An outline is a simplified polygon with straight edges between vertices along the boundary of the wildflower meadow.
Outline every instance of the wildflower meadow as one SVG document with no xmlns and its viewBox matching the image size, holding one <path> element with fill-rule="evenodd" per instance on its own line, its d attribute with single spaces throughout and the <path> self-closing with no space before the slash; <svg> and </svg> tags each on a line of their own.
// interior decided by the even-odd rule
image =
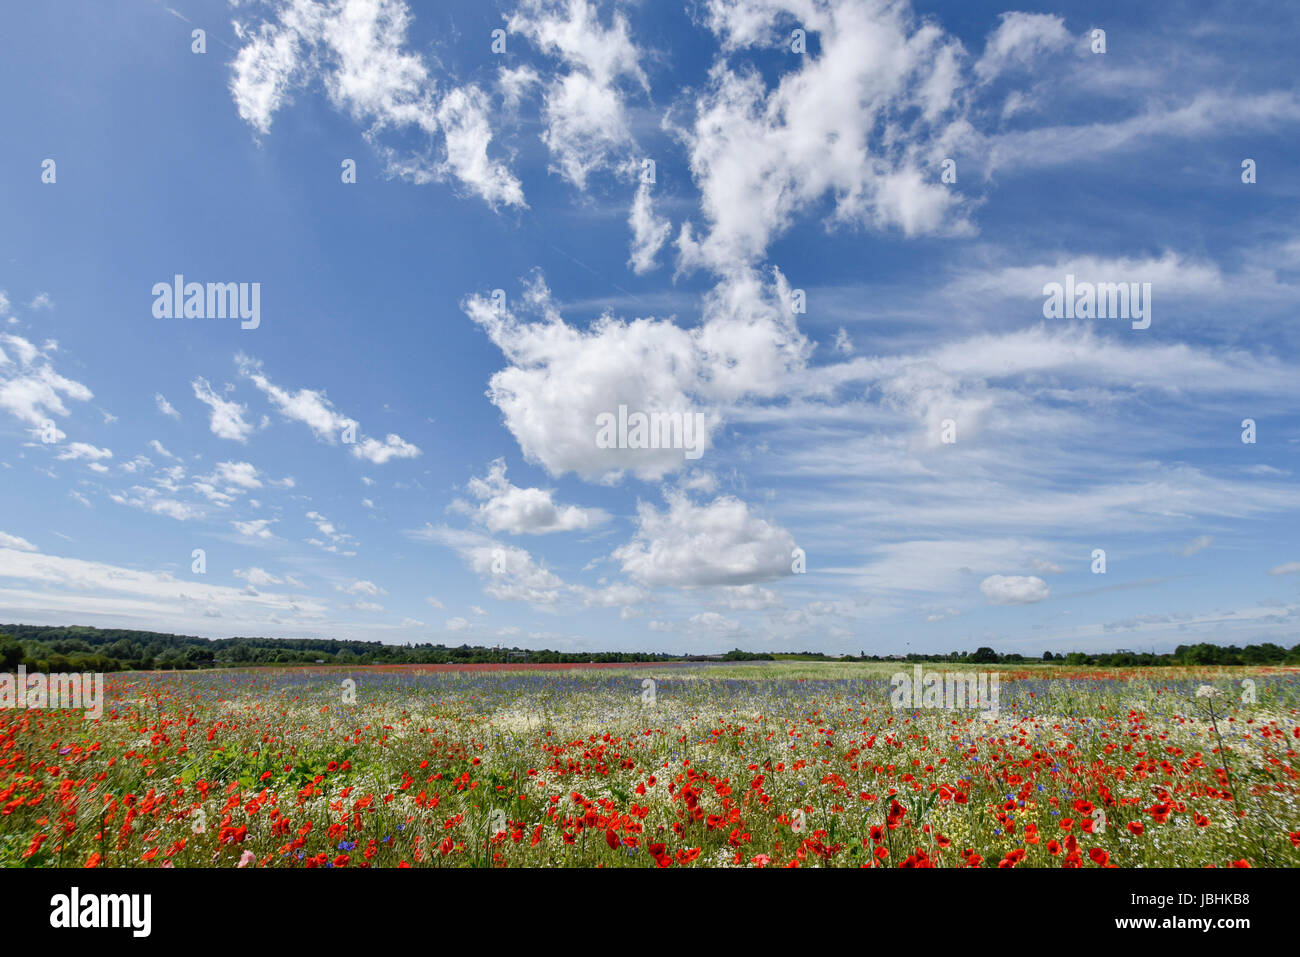
<svg viewBox="0 0 1300 957">
<path fill-rule="evenodd" d="M 606 668 L 521 666 L 250 669 L 108 675 L 103 714 L 93 719 L 76 710 L 0 710 L 0 865 L 9 868 L 762 868 L 766 867 L 991 868 L 1293 867 L 1300 865 L 1300 671 L 1280 667 L 1111 671 L 1034 665 L 999 674 L 997 713 L 896 699 L 890 663 L 660 664 Z"/>
</svg>

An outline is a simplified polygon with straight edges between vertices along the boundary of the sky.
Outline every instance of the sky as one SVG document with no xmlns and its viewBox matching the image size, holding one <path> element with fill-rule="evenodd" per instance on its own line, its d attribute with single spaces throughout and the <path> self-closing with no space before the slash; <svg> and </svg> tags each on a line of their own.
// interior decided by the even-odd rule
<svg viewBox="0 0 1300 957">
<path fill-rule="evenodd" d="M 1286 3 L 1028 4 L 854 0 L 565 1 L 71 2 L 6 7 L 0 58 L 0 622 L 132 628 L 208 636 L 316 637 L 593 650 L 903 652 L 1172 650 L 1178 644 L 1300 641 L 1299 168 L 1295 50 L 1300 8 Z M 1052 287 L 1132 292 L 1132 315 L 1103 293 L 1096 309 L 1052 309 Z M 644 448 L 636 429 L 604 428 L 621 413 L 693 426 Z M 218 310 L 238 290 L 244 313 Z"/>
</svg>

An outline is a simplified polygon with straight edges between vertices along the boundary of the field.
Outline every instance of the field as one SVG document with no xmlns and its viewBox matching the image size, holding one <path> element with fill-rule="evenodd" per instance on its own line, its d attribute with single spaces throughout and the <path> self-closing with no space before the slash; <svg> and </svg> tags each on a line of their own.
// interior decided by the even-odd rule
<svg viewBox="0 0 1300 957">
<path fill-rule="evenodd" d="M 0 710 L 0 864 L 9 867 L 930 867 L 1292 867 L 1300 865 L 1300 783 L 1295 766 L 1300 739 L 1300 670 L 1274 669 L 1092 671 L 1057 667 L 1001 668 L 997 719 L 967 709 L 892 706 L 890 675 L 911 665 L 793 662 L 775 664 L 622 666 L 610 668 L 447 670 L 418 668 L 252 670 L 108 675 L 108 703 L 99 721 L 71 711 Z"/>
</svg>

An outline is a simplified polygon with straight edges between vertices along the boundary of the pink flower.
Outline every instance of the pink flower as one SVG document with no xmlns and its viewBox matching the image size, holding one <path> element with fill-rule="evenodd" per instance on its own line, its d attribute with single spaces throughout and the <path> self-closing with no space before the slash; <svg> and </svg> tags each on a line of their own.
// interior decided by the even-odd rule
<svg viewBox="0 0 1300 957">
<path fill-rule="evenodd" d="M 242 868 L 249 865 L 255 865 L 256 859 L 256 855 L 250 850 L 245 850 L 241 856 L 237 867 Z"/>
</svg>

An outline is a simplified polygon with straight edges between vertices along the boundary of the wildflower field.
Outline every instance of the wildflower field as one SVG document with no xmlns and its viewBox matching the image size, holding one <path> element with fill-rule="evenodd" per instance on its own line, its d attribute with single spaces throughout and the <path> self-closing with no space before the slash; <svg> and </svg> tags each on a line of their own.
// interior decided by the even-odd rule
<svg viewBox="0 0 1300 957">
<path fill-rule="evenodd" d="M 0 863 L 7 867 L 996 867 L 1291 867 L 1300 865 L 1300 670 L 1277 668 L 1100 672 L 1045 666 L 1001 671 L 1001 705 L 995 721 L 971 711 L 891 706 L 889 666 L 841 662 L 543 669 L 325 668 L 110 675 L 104 716 L 93 721 L 74 711 L 0 711 Z"/>
</svg>

